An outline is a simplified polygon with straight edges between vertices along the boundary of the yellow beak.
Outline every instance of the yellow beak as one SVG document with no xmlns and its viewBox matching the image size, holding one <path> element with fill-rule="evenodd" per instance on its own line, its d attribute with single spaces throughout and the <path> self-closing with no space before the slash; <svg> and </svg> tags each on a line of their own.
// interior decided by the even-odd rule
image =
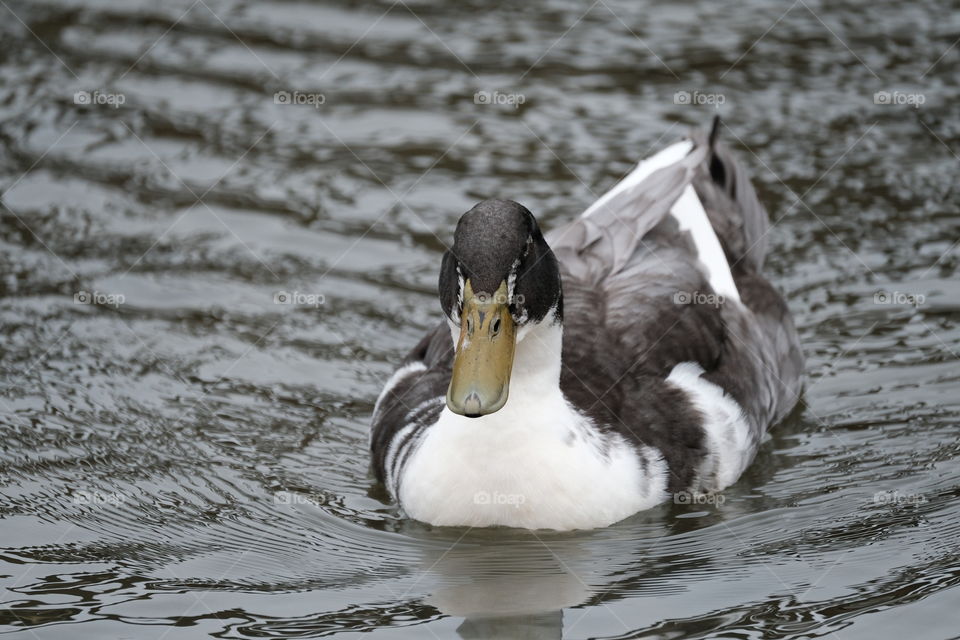
<svg viewBox="0 0 960 640">
<path fill-rule="evenodd" d="M 460 335 L 457 344 L 452 376 L 446 399 L 448 407 L 455 413 L 469 417 L 477 417 L 493 413 L 502 408 L 507 401 L 516 341 L 516 327 L 509 310 L 509 302 L 506 282 L 502 282 L 494 294 L 474 294 L 470 281 L 466 280 L 464 285 Z"/>
</svg>

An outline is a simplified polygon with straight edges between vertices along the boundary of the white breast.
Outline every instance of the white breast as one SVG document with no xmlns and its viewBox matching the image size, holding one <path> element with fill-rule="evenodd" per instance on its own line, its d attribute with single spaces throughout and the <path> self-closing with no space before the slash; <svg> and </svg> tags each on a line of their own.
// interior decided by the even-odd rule
<svg viewBox="0 0 960 640">
<path fill-rule="evenodd" d="M 602 434 L 564 399 L 558 384 L 561 329 L 538 326 L 518 343 L 509 401 L 501 411 L 479 418 L 465 418 L 444 408 L 437 423 L 429 428 L 399 474 L 398 499 L 409 516 L 435 525 L 496 526 L 566 530 L 606 526 L 666 500 L 667 465 L 655 449 L 634 447 L 617 434 Z"/>
<path fill-rule="evenodd" d="M 526 411 L 512 397 L 506 410 L 476 420 L 455 415 L 446 407 L 404 469 L 399 488 L 401 505 L 410 517 L 436 525 L 503 526 L 565 530 L 606 526 L 666 499 L 666 464 L 652 448 L 638 451 L 617 435 L 607 439 L 591 432 L 592 426 L 560 397 L 545 396 L 535 402 L 525 403 Z"/>
</svg>

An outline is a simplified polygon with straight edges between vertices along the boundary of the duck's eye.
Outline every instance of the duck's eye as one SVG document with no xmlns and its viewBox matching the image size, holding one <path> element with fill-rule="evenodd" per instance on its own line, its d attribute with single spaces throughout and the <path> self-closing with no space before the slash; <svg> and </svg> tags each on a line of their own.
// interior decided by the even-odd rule
<svg viewBox="0 0 960 640">
<path fill-rule="evenodd" d="M 491 324 L 491 332 L 492 336 L 496 336 L 500 333 L 501 325 L 501 319 L 498 317 L 493 320 Z"/>
</svg>

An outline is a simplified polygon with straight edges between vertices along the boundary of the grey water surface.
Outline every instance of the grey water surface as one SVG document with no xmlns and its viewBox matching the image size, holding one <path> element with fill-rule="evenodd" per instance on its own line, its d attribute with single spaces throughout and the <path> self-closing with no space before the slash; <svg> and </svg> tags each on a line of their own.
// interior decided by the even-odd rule
<svg viewBox="0 0 960 640">
<path fill-rule="evenodd" d="M 960 5 L 952 1 L 573 2 L 280 1 L 206 0 L 1 0 L 0 22 L 0 631 L 19 639 L 319 638 L 796 638 L 941 640 L 960 637 L 960 249 Z M 746 476 L 711 502 L 665 505 L 603 530 L 565 533 L 430 528 L 404 519 L 368 475 L 367 424 L 377 393 L 403 355 L 440 316 L 435 289 L 440 257 L 459 215 L 480 199 L 503 196 L 524 202 L 548 228 L 579 213 L 641 158 L 719 113 L 725 116 L 721 134 L 748 166 L 773 222 L 767 272 L 790 301 L 807 355 L 809 377 L 803 403 L 772 435 Z"/>
</svg>

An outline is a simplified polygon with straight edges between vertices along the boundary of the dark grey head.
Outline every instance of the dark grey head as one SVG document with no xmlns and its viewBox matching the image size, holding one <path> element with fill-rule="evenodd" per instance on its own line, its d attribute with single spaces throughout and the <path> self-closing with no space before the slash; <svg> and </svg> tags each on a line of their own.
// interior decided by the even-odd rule
<svg viewBox="0 0 960 640">
<path fill-rule="evenodd" d="M 511 315 L 518 326 L 541 321 L 555 308 L 557 314 L 562 313 L 560 276 L 555 256 L 545 241 L 534 216 L 527 208 L 513 201 L 490 199 L 477 204 L 460 218 L 454 236 L 454 247 L 444 254 L 439 281 L 440 300 L 445 315 L 459 326 L 463 300 L 462 284 L 469 280 L 474 293 L 494 294 L 503 282 L 507 284 Z"/>
<path fill-rule="evenodd" d="M 557 260 L 544 239 L 533 215 L 523 205 L 507 200 L 487 200 L 478 204 L 462 216 L 455 231 L 453 248 L 444 254 L 439 281 L 440 300 L 445 315 L 460 330 L 447 404 L 454 412 L 472 417 L 493 413 L 501 408 L 506 402 L 518 329 L 542 321 L 559 322 L 562 318 L 562 289 Z"/>
</svg>

